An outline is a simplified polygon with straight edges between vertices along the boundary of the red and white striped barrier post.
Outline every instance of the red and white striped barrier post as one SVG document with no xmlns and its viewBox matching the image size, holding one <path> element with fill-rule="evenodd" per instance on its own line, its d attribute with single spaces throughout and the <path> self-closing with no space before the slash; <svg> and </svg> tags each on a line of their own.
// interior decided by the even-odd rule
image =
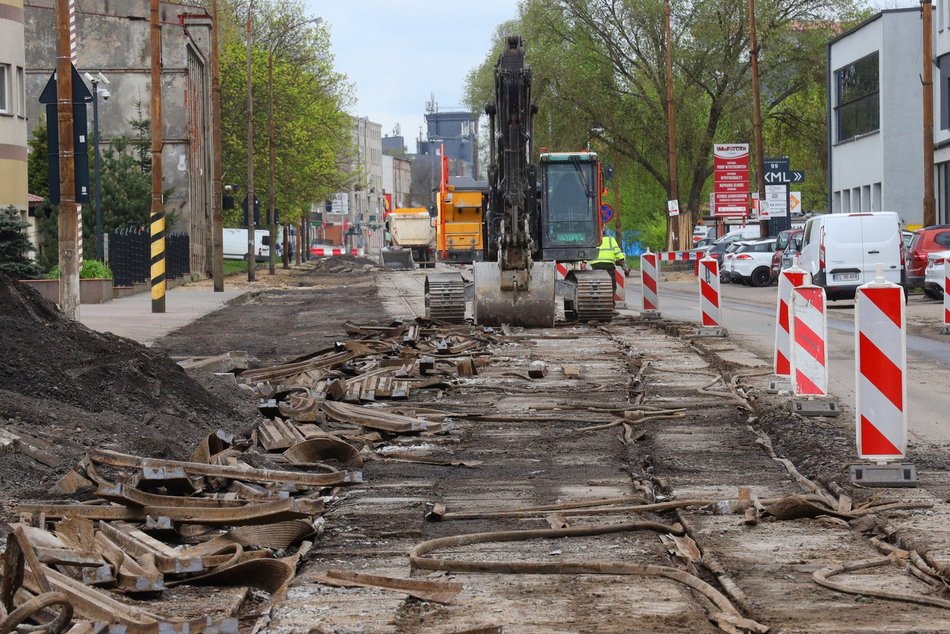
<svg viewBox="0 0 950 634">
<path fill-rule="evenodd" d="M 615 285 L 613 297 L 615 306 L 622 307 L 626 307 L 625 292 L 625 271 L 619 266 L 615 266 L 614 271 L 614 277 Z"/>
<path fill-rule="evenodd" d="M 556 279 L 562 281 L 566 280 L 567 275 L 569 270 L 566 264 L 561 262 L 556 262 Z"/>
<path fill-rule="evenodd" d="M 837 416 L 840 412 L 836 401 L 828 396 L 829 377 L 826 296 L 823 288 L 807 283 L 791 289 L 789 304 L 789 317 L 791 345 L 789 358 L 792 390 L 796 397 L 792 404 L 792 411 L 807 416 Z"/>
<path fill-rule="evenodd" d="M 906 343 L 904 288 L 883 279 L 883 267 L 879 264 L 876 280 L 858 287 L 855 302 L 856 396 L 856 439 L 859 458 L 877 461 L 893 461 L 903 459 L 906 451 L 907 423 Z"/>
<path fill-rule="evenodd" d="M 707 257 L 700 260 L 700 273 L 699 278 L 701 326 L 697 332 L 698 336 L 725 336 L 725 332 L 721 327 L 720 287 L 719 264 L 715 258 Z"/>
<path fill-rule="evenodd" d="M 950 334 L 950 257 L 944 260 L 944 292 L 943 296 L 944 300 L 944 324 L 941 331 L 945 335 Z"/>
<path fill-rule="evenodd" d="M 660 270 L 658 254 L 648 251 L 640 256 L 641 284 L 641 305 L 642 303 L 641 315 L 647 318 L 660 318 L 659 307 L 658 285 Z"/>
<path fill-rule="evenodd" d="M 778 282 L 775 338 L 773 368 L 773 374 L 779 377 L 790 377 L 791 373 L 790 356 L 790 340 L 789 303 L 793 289 L 806 283 L 806 271 L 798 267 L 796 258 L 792 267 L 784 270 L 779 274 Z"/>
</svg>

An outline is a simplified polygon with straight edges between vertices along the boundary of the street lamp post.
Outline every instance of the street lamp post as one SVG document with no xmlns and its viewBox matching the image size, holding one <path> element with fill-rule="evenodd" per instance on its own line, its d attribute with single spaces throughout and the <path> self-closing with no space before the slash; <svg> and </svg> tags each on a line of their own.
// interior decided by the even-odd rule
<svg viewBox="0 0 950 634">
<path fill-rule="evenodd" d="M 94 172 L 95 182 L 95 221 L 96 243 L 96 258 L 100 261 L 104 261 L 104 252 L 102 218 L 101 201 L 101 182 L 100 177 L 101 165 L 99 119 L 98 108 L 100 90 L 104 100 L 109 100 L 110 92 L 104 87 L 100 89 L 99 83 L 109 84 L 109 80 L 100 72 L 95 76 L 85 72 L 85 77 L 93 85 L 93 123 L 95 142 L 94 148 L 95 156 L 95 168 Z"/>
<path fill-rule="evenodd" d="M 273 57 L 283 38 L 290 32 L 309 24 L 317 25 L 323 22 L 322 18 L 314 18 L 298 22 L 290 25 L 274 36 L 269 47 L 268 64 L 268 112 L 269 134 L 269 201 L 268 218 L 270 238 L 269 274 L 275 274 L 276 258 L 275 250 L 277 233 L 275 215 L 276 200 L 275 181 L 275 130 L 273 112 Z M 284 268 L 289 267 L 289 255 L 287 251 L 288 242 L 286 224 L 284 234 L 284 248 L 282 258 Z M 304 236 L 298 236 L 299 241 Z"/>
</svg>

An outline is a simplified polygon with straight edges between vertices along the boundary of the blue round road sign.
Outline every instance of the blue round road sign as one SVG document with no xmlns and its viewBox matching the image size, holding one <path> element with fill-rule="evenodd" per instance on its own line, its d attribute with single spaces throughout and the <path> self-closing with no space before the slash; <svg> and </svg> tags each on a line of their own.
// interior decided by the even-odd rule
<svg viewBox="0 0 950 634">
<path fill-rule="evenodd" d="M 613 217 L 614 212 L 611 206 L 606 203 L 602 205 L 601 210 L 602 222 L 605 223 L 609 222 Z"/>
</svg>

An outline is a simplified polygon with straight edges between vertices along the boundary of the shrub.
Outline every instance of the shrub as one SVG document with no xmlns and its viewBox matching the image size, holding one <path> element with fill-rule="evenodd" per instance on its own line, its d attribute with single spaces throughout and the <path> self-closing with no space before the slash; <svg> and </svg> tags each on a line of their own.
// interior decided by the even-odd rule
<svg viewBox="0 0 950 634">
<path fill-rule="evenodd" d="M 83 261 L 80 271 L 80 279 L 100 279 L 102 278 L 113 279 L 113 274 L 110 268 L 104 263 L 100 261 L 87 259 Z M 58 265 L 53 267 L 47 275 L 47 279 L 58 279 L 60 275 Z"/>
</svg>

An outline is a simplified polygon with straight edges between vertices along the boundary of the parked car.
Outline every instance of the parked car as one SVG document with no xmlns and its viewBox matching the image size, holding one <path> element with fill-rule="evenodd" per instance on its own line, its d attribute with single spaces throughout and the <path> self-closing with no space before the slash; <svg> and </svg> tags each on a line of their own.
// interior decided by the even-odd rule
<svg viewBox="0 0 950 634">
<path fill-rule="evenodd" d="M 732 256 L 730 264 L 731 281 L 735 284 L 739 282 L 758 287 L 768 286 L 772 283 L 771 268 L 772 257 L 776 247 L 777 242 L 776 237 L 743 243 Z"/>
<path fill-rule="evenodd" d="M 782 264 L 785 251 L 789 251 L 790 260 L 793 253 L 798 253 L 801 246 L 801 237 L 803 234 L 803 229 L 788 229 L 780 232 L 776 239 L 776 246 L 772 258 L 770 268 L 773 281 L 777 279 L 780 271 L 784 268 Z"/>
<path fill-rule="evenodd" d="M 717 239 L 708 249 L 707 254 L 717 259 L 720 265 L 720 270 L 722 270 L 723 260 L 723 255 L 728 247 L 733 243 L 737 241 L 754 239 L 758 238 L 758 231 L 756 227 L 756 235 L 744 236 L 745 231 L 738 231 L 729 233 L 721 238 Z"/>
<path fill-rule="evenodd" d="M 853 299 L 857 287 L 875 278 L 877 264 L 882 264 L 885 279 L 903 286 L 906 282 L 904 255 L 898 214 L 894 212 L 865 212 L 861 213 L 835 213 L 816 216 L 808 220 L 805 226 L 800 264 L 811 275 L 814 284 L 825 288 L 828 300 Z"/>
<path fill-rule="evenodd" d="M 721 255 L 720 268 L 720 280 L 728 283 L 732 282 L 732 272 L 731 265 L 732 259 L 739 248 L 740 249 L 745 243 L 742 241 L 733 241 L 728 244 L 725 250 Z"/>
<path fill-rule="evenodd" d="M 791 247 L 786 249 L 782 254 L 781 260 L 780 271 L 791 267 L 796 256 L 800 257 L 801 253 L 803 238 L 803 232 L 793 236 L 790 242 Z"/>
<path fill-rule="evenodd" d="M 928 254 L 943 250 L 950 249 L 950 225 L 936 225 L 917 230 L 912 235 L 912 240 L 907 251 L 907 284 L 912 287 L 922 285 L 924 281 L 925 270 L 928 264 Z"/>
<path fill-rule="evenodd" d="M 929 253 L 927 259 L 928 263 L 925 272 L 925 277 L 923 282 L 925 294 L 932 299 L 940 300 L 946 291 L 945 287 L 945 268 L 944 263 L 950 256 L 950 250 Z"/>
</svg>

